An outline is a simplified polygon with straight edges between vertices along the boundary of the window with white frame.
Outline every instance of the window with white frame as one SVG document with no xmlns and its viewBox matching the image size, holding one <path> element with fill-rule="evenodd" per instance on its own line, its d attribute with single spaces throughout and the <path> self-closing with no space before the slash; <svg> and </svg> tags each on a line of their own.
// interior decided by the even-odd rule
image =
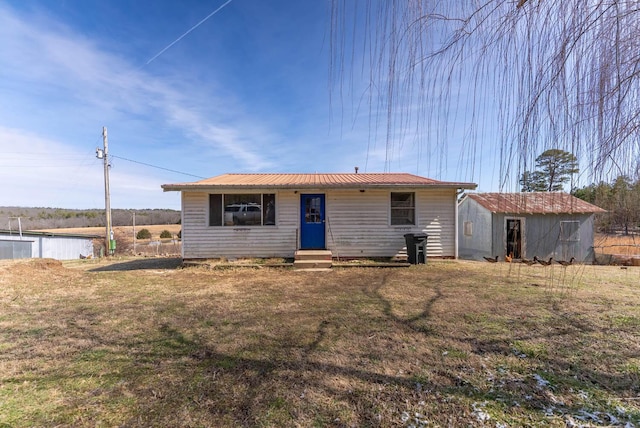
<svg viewBox="0 0 640 428">
<path fill-rule="evenodd" d="M 415 225 L 415 192 L 391 192 L 390 201 L 390 213 L 391 211 L 390 221 L 391 225 Z"/>
<path fill-rule="evenodd" d="M 469 221 L 465 221 L 464 224 L 464 235 L 467 236 L 472 236 L 473 234 L 473 222 Z"/>
<path fill-rule="evenodd" d="M 579 231 L 580 221 L 560 221 L 560 240 L 566 242 L 574 242 L 580 240 L 580 235 Z"/>
<path fill-rule="evenodd" d="M 209 226 L 271 226 L 275 225 L 275 216 L 276 212 L 275 203 L 275 194 L 209 194 Z"/>
</svg>

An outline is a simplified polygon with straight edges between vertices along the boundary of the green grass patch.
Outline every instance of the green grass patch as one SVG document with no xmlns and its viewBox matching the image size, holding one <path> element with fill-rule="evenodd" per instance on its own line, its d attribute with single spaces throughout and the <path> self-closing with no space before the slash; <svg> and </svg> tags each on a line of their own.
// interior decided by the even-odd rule
<svg viewBox="0 0 640 428">
<path fill-rule="evenodd" d="M 611 319 L 612 325 L 617 328 L 640 328 L 640 316 L 620 315 L 614 315 Z"/>
<path fill-rule="evenodd" d="M 548 345 L 543 342 L 538 342 L 522 341 L 518 340 L 511 343 L 515 352 L 520 356 L 525 356 L 530 358 L 541 359 L 545 359 L 549 357 Z"/>
<path fill-rule="evenodd" d="M 468 353 L 464 351 L 456 349 L 447 349 L 442 352 L 442 356 L 449 358 L 463 359 L 467 359 L 468 357 Z"/>
<path fill-rule="evenodd" d="M 640 376 L 640 360 L 639 358 L 635 358 L 630 360 L 623 365 L 623 371 L 629 374 L 638 376 L 639 374 Z"/>
</svg>

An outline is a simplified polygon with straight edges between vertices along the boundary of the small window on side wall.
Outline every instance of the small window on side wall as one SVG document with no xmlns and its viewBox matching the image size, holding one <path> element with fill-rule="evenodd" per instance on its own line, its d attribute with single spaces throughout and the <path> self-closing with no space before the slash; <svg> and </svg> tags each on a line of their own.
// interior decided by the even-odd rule
<svg viewBox="0 0 640 428">
<path fill-rule="evenodd" d="M 464 235 L 467 236 L 472 236 L 473 234 L 473 222 L 469 221 L 465 221 L 464 224 Z"/>
<path fill-rule="evenodd" d="M 575 242 L 580 240 L 580 221 L 560 221 L 560 240 L 564 242 Z"/>
<path fill-rule="evenodd" d="M 415 225 L 415 193 L 411 192 L 391 192 L 391 200 L 390 204 L 391 218 L 391 225 Z"/>
</svg>

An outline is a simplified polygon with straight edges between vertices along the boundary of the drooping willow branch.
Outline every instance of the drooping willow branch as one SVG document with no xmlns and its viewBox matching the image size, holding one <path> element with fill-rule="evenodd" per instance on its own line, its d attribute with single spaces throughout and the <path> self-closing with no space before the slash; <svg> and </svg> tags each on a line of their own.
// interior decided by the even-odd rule
<svg viewBox="0 0 640 428">
<path fill-rule="evenodd" d="M 501 188 L 513 186 L 522 172 L 529 169 L 537 155 L 548 148 L 559 148 L 577 155 L 586 181 L 594 181 L 622 174 L 637 178 L 640 168 L 640 6 L 637 1 L 613 0 L 571 0 L 557 1 L 535 0 L 423 0 L 385 1 L 332 0 L 331 15 L 332 86 L 338 90 L 342 104 L 353 95 L 368 105 L 372 133 L 383 130 L 389 158 L 404 143 L 407 135 L 417 135 L 429 151 L 444 156 L 454 129 L 464 129 L 460 167 L 479 168 L 486 147 L 478 147 L 481 141 L 496 141 L 490 149 L 500 157 Z"/>
</svg>

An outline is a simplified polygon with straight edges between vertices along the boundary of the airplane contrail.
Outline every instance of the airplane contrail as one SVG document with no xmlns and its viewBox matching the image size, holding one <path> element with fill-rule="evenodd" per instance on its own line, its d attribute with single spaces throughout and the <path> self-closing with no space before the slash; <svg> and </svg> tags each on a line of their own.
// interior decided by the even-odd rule
<svg viewBox="0 0 640 428">
<path fill-rule="evenodd" d="M 149 64 L 156 59 L 165 52 L 198 27 L 230 3 L 233 0 L 227 0 L 227 1 L 196 24 L 175 40 L 159 52 L 157 54 L 147 61 L 145 65 Z"/>
</svg>

